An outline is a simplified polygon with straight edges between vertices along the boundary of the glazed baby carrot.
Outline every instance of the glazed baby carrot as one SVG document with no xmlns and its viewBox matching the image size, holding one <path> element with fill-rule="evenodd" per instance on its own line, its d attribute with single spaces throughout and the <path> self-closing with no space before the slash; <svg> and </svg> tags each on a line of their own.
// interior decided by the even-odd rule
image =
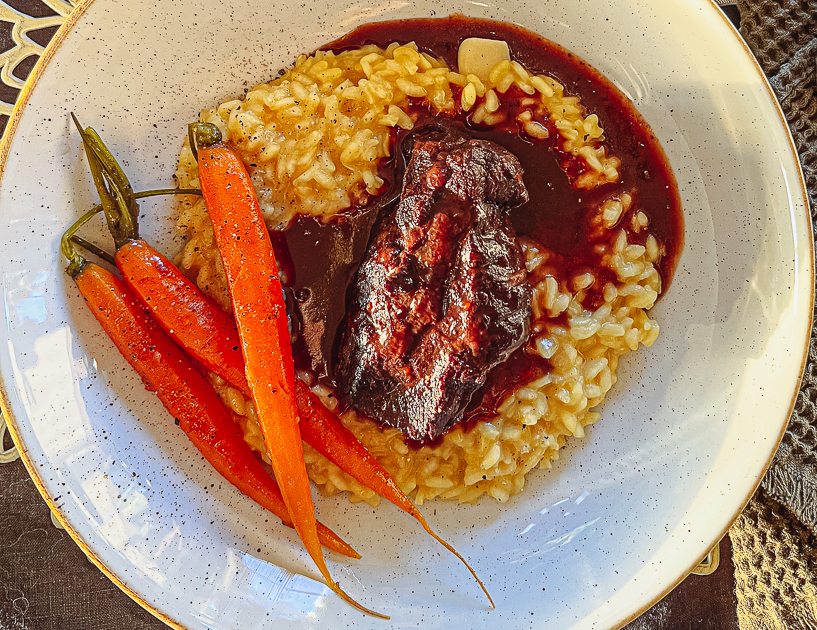
<svg viewBox="0 0 817 630">
<path fill-rule="evenodd" d="M 116 264 L 126 281 L 174 340 L 208 369 L 218 374 L 230 383 L 245 383 L 244 366 L 239 346 L 240 342 L 233 318 L 216 306 L 200 299 L 202 295 L 199 289 L 164 256 L 142 239 L 127 242 L 115 254 Z M 168 327 L 163 324 L 168 321 L 172 322 Z M 242 390 L 247 391 L 246 384 Z"/>
<path fill-rule="evenodd" d="M 121 280 L 103 268 L 85 261 L 71 245 L 70 238 L 79 226 L 96 212 L 91 211 L 67 231 L 62 240 L 62 252 L 69 261 L 66 271 L 75 281 L 83 297 L 97 320 L 125 358 L 178 421 L 180 427 L 197 448 L 218 472 L 245 494 L 280 518 L 287 526 L 293 526 L 278 487 L 257 460 L 210 383 L 201 375 L 178 345 L 159 327 L 137 298 Z M 355 551 L 324 525 L 318 525 L 318 538 L 329 548 L 351 557 L 360 557 Z"/>
<path fill-rule="evenodd" d="M 273 249 L 249 176 L 241 160 L 221 140 L 221 134 L 214 125 L 198 123 L 191 125 L 192 145 L 197 152 L 199 179 L 226 274 L 245 364 L 245 373 L 272 465 L 294 525 L 306 549 L 330 587 L 343 599 L 360 610 L 379 617 L 383 616 L 362 606 L 345 593 L 330 575 L 318 539 L 311 490 L 304 461 L 295 391 L 295 377 L 286 310 Z"/>
</svg>

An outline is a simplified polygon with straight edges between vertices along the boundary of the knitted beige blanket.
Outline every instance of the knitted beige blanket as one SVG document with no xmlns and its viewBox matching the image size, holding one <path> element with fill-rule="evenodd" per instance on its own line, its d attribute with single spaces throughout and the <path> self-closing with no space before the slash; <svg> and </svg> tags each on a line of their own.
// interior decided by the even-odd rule
<svg viewBox="0 0 817 630">
<path fill-rule="evenodd" d="M 805 374 L 788 430 L 758 493 L 731 529 L 740 630 L 786 630 L 817 629 L 817 462 L 817 329 L 813 329 Z M 786 115 L 800 158 L 806 180 L 813 223 L 817 220 L 817 0 L 737 0 L 741 18 L 741 32 L 766 73 Z"/>
</svg>

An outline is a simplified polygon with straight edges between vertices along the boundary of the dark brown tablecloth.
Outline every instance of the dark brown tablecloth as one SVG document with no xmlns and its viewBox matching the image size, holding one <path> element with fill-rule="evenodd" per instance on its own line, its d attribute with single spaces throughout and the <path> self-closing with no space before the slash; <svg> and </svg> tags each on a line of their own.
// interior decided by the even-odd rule
<svg viewBox="0 0 817 630">
<path fill-rule="evenodd" d="M 661 602 L 627 626 L 627 630 L 756 630 L 817 628 L 793 602 L 808 590 L 813 598 L 817 555 L 813 529 L 817 523 L 817 347 L 814 333 L 807 373 L 790 429 L 760 492 L 733 528 L 735 564 L 729 536 L 720 543 L 721 565 L 712 576 L 690 576 Z M 84 555 L 65 532 L 54 527 L 47 508 L 20 461 L 0 466 L 0 630 L 107 630 L 111 629 L 158 630 L 167 628 L 114 586 Z M 742 31 L 771 80 L 785 110 L 802 158 L 813 210 L 817 202 L 817 62 L 817 3 L 813 0 L 739 0 Z M 5 0 L 10 5 L 32 16 L 54 15 L 54 11 L 41 0 Z M 0 21 L 0 51 L 13 46 L 10 24 Z M 54 34 L 54 27 L 30 33 L 31 39 L 43 44 Z M 13 102 L 18 92 L 0 83 L 0 101 Z M 16 76 L 23 79 L 33 65 L 33 59 L 17 67 Z M 735 7 L 725 9 L 736 20 Z M 5 127 L 5 117 L 0 116 L 0 127 Z M 787 582 L 795 585 L 786 591 Z"/>
</svg>

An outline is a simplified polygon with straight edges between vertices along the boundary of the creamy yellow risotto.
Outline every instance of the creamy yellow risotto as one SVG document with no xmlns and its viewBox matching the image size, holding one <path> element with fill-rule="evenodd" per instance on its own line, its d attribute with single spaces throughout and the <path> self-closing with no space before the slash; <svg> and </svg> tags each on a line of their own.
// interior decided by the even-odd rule
<svg viewBox="0 0 817 630">
<path fill-rule="evenodd" d="M 620 159 L 608 154 L 597 116 L 584 110 L 577 97 L 565 95 L 563 87 L 550 76 L 531 74 L 515 61 L 501 60 L 482 78 L 467 72 L 457 72 L 411 45 L 391 45 L 384 49 L 369 46 L 340 53 L 322 52 L 298 58 L 293 68 L 274 81 L 254 87 L 241 99 L 231 100 L 201 112 L 200 121 L 215 123 L 246 164 L 270 229 L 284 229 L 300 213 L 328 221 L 336 214 L 362 205 L 381 190 L 380 167 L 389 156 L 394 128 L 412 129 L 418 101 L 437 115 L 466 112 L 474 124 L 490 127 L 506 121 L 505 99 L 515 99 L 515 122 L 520 133 L 535 142 L 557 132 L 561 150 L 584 164 L 572 184 L 577 190 L 591 190 L 619 178 Z M 655 267 L 663 247 L 650 233 L 650 220 L 631 194 L 619 191 L 598 203 L 591 224 L 596 233 L 595 272 L 584 268 L 567 276 L 558 267 L 558 257 L 534 238 L 520 237 L 532 293 L 531 335 L 526 348 L 548 362 L 549 372 L 517 387 L 498 406 L 495 418 L 453 428 L 431 446 L 410 447 L 399 430 L 382 427 L 348 408 L 340 418 L 418 504 L 438 497 L 472 503 L 485 493 L 501 502 L 522 491 L 527 473 L 536 466 L 549 467 L 568 437 L 583 438 L 586 426 L 598 420 L 597 408 L 615 382 L 619 356 L 656 340 L 659 325 L 647 315 L 661 291 L 661 279 Z M 223 309 L 230 309 L 227 286 L 203 201 L 183 210 L 178 223 L 190 239 L 176 261 Z M 379 498 L 306 445 L 305 454 L 309 475 L 324 493 L 349 492 L 351 500 L 376 504 Z M 264 444 L 251 401 L 214 375 L 213 382 L 240 424 L 249 445 L 266 458 Z M 177 176 L 180 187 L 197 186 L 197 165 L 186 143 L 181 152 Z M 333 391 L 308 372 L 300 375 L 332 410 L 339 404 Z M 599 297 L 585 300 L 591 285 Z"/>
</svg>

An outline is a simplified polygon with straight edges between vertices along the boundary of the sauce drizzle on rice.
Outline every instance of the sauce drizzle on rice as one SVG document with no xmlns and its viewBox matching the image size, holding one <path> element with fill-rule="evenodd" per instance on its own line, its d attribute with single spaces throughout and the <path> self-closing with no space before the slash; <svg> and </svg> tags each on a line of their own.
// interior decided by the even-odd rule
<svg viewBox="0 0 817 630">
<path fill-rule="evenodd" d="M 345 312 L 346 292 L 367 242 L 373 215 L 353 208 L 375 204 L 392 192 L 395 141 L 429 117 L 445 116 L 475 138 L 493 140 L 520 158 L 532 200 L 510 213 L 521 242 L 532 291 L 532 326 L 529 341 L 489 374 L 488 382 L 473 399 L 465 420 L 432 444 L 411 445 L 397 429 L 387 429 L 345 407 L 342 420 L 419 503 L 438 496 L 469 502 L 486 493 L 501 501 L 522 490 L 525 474 L 536 465 L 548 467 L 569 436 L 582 437 L 586 426 L 599 418 L 594 409 L 613 385 L 619 356 L 655 341 L 659 328 L 646 312 L 668 285 L 682 245 L 682 222 L 677 189 L 663 153 L 643 119 L 609 82 L 568 52 L 531 33 L 506 24 L 456 17 L 368 25 L 329 46 L 333 51 L 299 58 L 294 69 L 275 81 L 252 90 L 244 100 L 230 102 L 202 113 L 202 120 L 216 122 L 244 155 L 272 226 L 289 225 L 274 241 L 287 246 L 291 259 L 287 278 L 304 316 L 303 333 L 296 342 L 302 375 L 330 408 L 340 408 L 332 387 L 332 347 Z M 178 260 L 210 295 L 229 308 L 205 209 L 199 204 L 186 210 L 179 221 L 192 238 Z M 476 35 L 508 41 L 514 61 L 496 70 L 488 84 L 454 71 L 458 41 Z M 376 503 L 378 498 L 311 449 L 304 449 L 311 478 L 328 494 L 349 490 L 352 499 Z M 261 453 L 263 448 L 251 403 L 214 376 L 217 387 L 244 430 L 246 440 Z M 186 147 L 180 158 L 179 185 L 194 187 L 196 174 Z M 275 194 L 297 195 L 299 190 L 319 190 L 313 205 L 291 196 L 276 202 Z M 320 219 L 291 217 L 296 205 Z M 276 102 L 272 95 L 286 82 L 289 95 Z M 329 96 L 315 98 L 311 89 L 330 91 Z M 337 181 L 344 193 L 325 193 Z M 287 135 L 289 123 L 302 127 Z"/>
</svg>

